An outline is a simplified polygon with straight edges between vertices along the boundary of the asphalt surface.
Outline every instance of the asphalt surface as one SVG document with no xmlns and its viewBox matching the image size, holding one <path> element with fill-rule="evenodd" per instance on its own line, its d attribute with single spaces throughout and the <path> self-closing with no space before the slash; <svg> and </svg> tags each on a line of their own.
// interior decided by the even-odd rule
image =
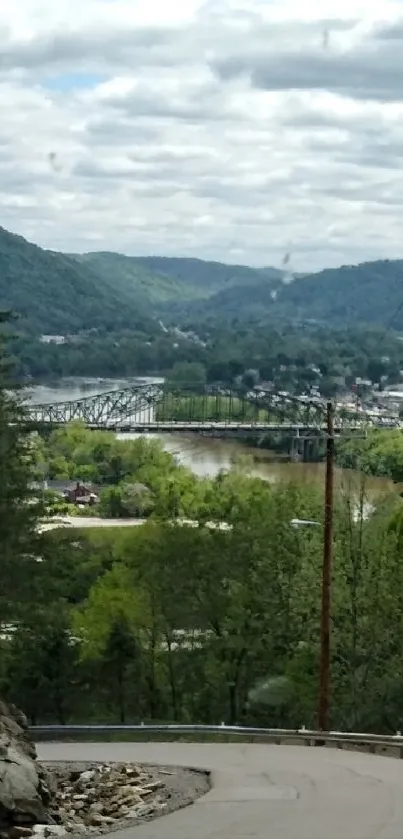
<svg viewBox="0 0 403 839">
<path fill-rule="evenodd" d="M 84 744 L 62 743 L 42 743 L 38 745 L 38 756 L 43 760 L 94 761 L 128 761 L 209 769 L 212 773 L 212 790 L 191 806 L 146 824 L 123 830 L 113 834 L 116 839 L 403 839 L 403 760 L 333 749 L 291 746 L 231 744 L 225 745 L 156 743 Z"/>
<path fill-rule="evenodd" d="M 148 519 L 104 519 L 99 517 L 69 516 L 62 517 L 57 517 L 41 525 L 41 530 L 46 531 L 64 527 L 73 527 L 81 529 L 85 528 L 114 527 L 130 527 L 144 525 Z"/>
<path fill-rule="evenodd" d="M 100 517 L 67 516 L 56 517 L 42 524 L 39 529 L 43 532 L 62 527 L 67 528 L 72 527 L 81 529 L 85 528 L 114 527 L 131 527 L 145 525 L 149 519 L 141 519 L 131 518 L 125 519 L 117 518 L 105 519 Z M 219 523 L 207 522 L 205 526 L 214 529 L 228 530 L 232 527 L 224 522 Z M 198 526 L 197 521 L 186 519 L 175 519 L 176 523 L 194 527 Z"/>
</svg>

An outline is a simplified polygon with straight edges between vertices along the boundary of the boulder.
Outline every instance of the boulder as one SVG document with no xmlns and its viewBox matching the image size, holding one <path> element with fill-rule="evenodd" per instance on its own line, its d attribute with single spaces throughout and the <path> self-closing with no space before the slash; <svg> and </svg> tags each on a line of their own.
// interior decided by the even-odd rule
<svg viewBox="0 0 403 839">
<path fill-rule="evenodd" d="M 14 706 L 0 702 L 0 836 L 6 839 L 15 839 L 19 836 L 23 837 L 35 823 L 49 824 L 53 821 L 49 813 L 49 809 L 55 790 L 46 771 L 37 764 L 35 746 L 27 732 L 27 721 L 24 715 Z"/>
</svg>

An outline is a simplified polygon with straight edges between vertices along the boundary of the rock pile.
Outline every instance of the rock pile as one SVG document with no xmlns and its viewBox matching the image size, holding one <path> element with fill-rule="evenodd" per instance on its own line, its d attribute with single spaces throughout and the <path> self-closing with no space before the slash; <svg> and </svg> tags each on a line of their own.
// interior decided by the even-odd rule
<svg viewBox="0 0 403 839">
<path fill-rule="evenodd" d="M 81 835 L 100 833 L 149 819 L 189 804 L 209 790 L 208 774 L 190 770 L 166 768 L 156 769 L 128 764 L 53 764 L 48 769 L 37 762 L 35 747 L 28 734 L 26 717 L 17 709 L 0 701 L 0 839 L 75 839 Z"/>
<path fill-rule="evenodd" d="M 93 766 L 83 771 L 79 769 L 58 770 L 58 788 L 52 813 L 55 824 L 39 823 L 34 826 L 33 834 L 39 837 L 62 837 L 69 833 L 102 832 L 108 830 L 122 820 L 142 818 L 157 815 L 166 805 L 166 794 L 164 782 L 156 780 L 142 768 L 129 764 L 106 764 Z"/>
<path fill-rule="evenodd" d="M 27 720 L 19 710 L 0 701 L 0 839 L 18 839 L 30 835 L 32 826 L 39 821 L 46 824 L 53 820 L 49 813 L 55 793 L 55 788 L 46 770 L 37 763 L 35 747 L 27 733 Z"/>
<path fill-rule="evenodd" d="M 33 837 L 62 837 L 74 834 L 99 833 L 110 829 L 120 821 L 149 818 L 163 811 L 170 796 L 165 784 L 144 768 L 127 764 L 107 764 L 84 767 L 59 766 L 49 771 L 37 762 L 35 747 L 27 732 L 27 721 L 23 714 L 16 708 L 0 701 L 0 839 L 29 839 Z"/>
</svg>

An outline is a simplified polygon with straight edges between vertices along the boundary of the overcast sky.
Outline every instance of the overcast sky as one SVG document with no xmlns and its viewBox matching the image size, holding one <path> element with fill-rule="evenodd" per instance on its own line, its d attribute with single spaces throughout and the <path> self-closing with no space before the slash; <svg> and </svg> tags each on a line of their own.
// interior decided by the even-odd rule
<svg viewBox="0 0 403 839">
<path fill-rule="evenodd" d="M 306 270 L 385 257 L 403 257 L 403 0 L 173 0 L 2 0 L 0 14 L 0 224 L 42 246 L 69 251 L 116 250 L 127 253 L 190 256 L 250 264 L 279 266 L 289 251 L 293 270 Z"/>
</svg>

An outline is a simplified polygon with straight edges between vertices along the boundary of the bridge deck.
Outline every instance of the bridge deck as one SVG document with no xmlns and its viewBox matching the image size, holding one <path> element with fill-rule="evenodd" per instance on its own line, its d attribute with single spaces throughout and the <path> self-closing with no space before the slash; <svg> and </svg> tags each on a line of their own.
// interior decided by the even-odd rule
<svg viewBox="0 0 403 839">
<path fill-rule="evenodd" d="M 119 422 L 111 421 L 110 423 L 94 424 L 88 426 L 95 429 L 106 429 L 124 432 L 143 433 L 196 432 L 223 431 L 246 432 L 263 432 L 261 433 L 288 431 L 294 433 L 298 436 L 308 431 L 316 430 L 324 434 L 326 433 L 326 426 L 313 426 L 308 423 L 304 424 L 280 423 L 266 423 L 214 422 L 203 421 L 193 422 L 184 422 L 176 421 L 162 422 L 156 421 L 147 423 L 141 422 L 137 423 L 124 421 Z M 366 424 L 362 424 L 354 426 L 348 425 L 349 431 L 362 431 Z M 335 434 L 341 434 L 345 427 L 341 425 L 335 427 Z"/>
</svg>

